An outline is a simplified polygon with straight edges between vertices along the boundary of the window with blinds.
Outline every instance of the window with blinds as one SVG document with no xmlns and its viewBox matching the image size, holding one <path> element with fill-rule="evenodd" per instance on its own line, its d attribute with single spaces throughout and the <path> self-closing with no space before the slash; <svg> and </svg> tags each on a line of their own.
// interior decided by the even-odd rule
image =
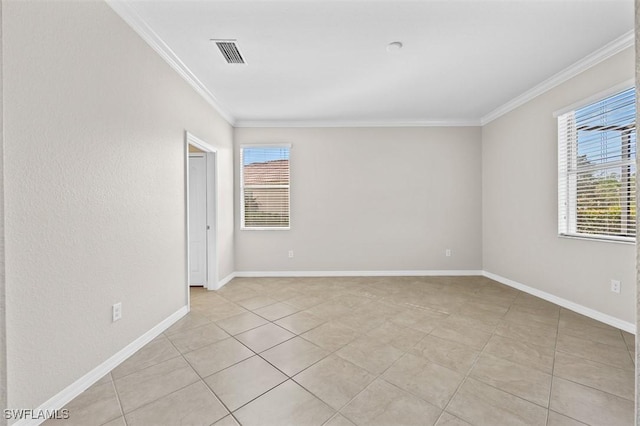
<svg viewBox="0 0 640 426">
<path fill-rule="evenodd" d="M 636 233 L 636 164 L 635 89 L 631 88 L 601 100 L 558 116 L 559 153 L 558 157 L 559 167 L 558 195 L 559 199 L 559 234 L 563 235 L 610 240 L 635 241 Z"/>
<path fill-rule="evenodd" d="M 289 229 L 290 225 L 290 146 L 242 146 L 240 152 L 241 176 L 241 229 Z"/>
</svg>

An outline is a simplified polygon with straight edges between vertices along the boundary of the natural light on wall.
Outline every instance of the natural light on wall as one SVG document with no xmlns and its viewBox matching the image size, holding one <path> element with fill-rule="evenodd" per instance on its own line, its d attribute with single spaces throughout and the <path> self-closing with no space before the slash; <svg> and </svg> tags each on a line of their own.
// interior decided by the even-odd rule
<svg viewBox="0 0 640 426">
<path fill-rule="evenodd" d="M 243 146 L 240 151 L 242 200 L 241 201 L 241 229 L 290 229 L 290 173 L 289 162 L 290 146 Z"/>
<path fill-rule="evenodd" d="M 636 198 L 635 194 L 636 166 L 635 91 L 633 87 L 608 97 L 562 114 L 558 116 L 559 166 L 558 196 L 559 204 L 559 235 L 635 242 L 636 232 Z"/>
</svg>

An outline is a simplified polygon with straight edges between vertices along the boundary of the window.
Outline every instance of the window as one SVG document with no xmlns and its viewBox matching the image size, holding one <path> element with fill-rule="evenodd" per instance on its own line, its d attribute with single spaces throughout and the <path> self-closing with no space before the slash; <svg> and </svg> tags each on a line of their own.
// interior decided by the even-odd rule
<svg viewBox="0 0 640 426">
<path fill-rule="evenodd" d="M 247 146 L 241 147 L 240 155 L 241 169 L 241 229 L 289 229 L 290 223 L 290 170 L 289 166 L 290 146 Z"/>
<path fill-rule="evenodd" d="M 635 89 L 631 88 L 601 100 L 558 116 L 559 154 L 559 181 L 558 185 L 559 207 L 559 234 L 563 235 L 612 240 L 635 241 L 636 233 L 636 198 L 635 194 L 636 164 Z"/>
</svg>

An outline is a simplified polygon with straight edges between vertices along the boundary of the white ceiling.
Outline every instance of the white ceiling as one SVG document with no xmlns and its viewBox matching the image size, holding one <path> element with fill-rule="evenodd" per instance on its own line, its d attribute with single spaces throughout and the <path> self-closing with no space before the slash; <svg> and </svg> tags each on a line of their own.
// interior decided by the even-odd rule
<svg viewBox="0 0 640 426">
<path fill-rule="evenodd" d="M 370 125 L 479 124 L 502 106 L 608 44 L 620 45 L 621 36 L 629 46 L 634 23 L 633 0 L 579 0 L 363 1 L 245 1 L 205 1 L 167 0 L 111 2 L 111 6 L 207 97 L 234 125 Z M 247 64 L 227 64 L 211 39 L 235 39 Z M 398 53 L 388 53 L 385 46 L 394 41 L 401 41 L 405 47 Z"/>
</svg>

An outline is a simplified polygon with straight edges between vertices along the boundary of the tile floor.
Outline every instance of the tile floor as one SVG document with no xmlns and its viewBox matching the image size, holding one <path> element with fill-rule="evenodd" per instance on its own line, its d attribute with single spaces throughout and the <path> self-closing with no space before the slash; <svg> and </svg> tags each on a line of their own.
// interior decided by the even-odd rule
<svg viewBox="0 0 640 426">
<path fill-rule="evenodd" d="M 402 425 L 633 425 L 634 401 L 634 336 L 482 277 L 385 278 L 268 278 L 236 279 L 217 292 L 193 288 L 190 313 L 69 404 L 70 418 L 64 425 L 257 425 L 293 426 Z"/>
</svg>

